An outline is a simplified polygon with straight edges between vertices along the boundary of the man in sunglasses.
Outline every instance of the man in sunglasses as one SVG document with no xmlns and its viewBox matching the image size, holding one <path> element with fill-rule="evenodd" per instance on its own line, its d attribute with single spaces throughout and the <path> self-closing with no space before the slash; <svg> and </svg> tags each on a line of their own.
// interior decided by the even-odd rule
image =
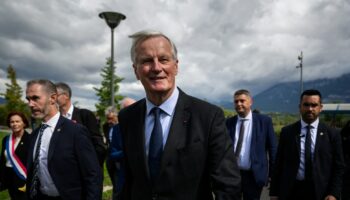
<svg viewBox="0 0 350 200">
<path fill-rule="evenodd" d="M 306 90 L 301 94 L 299 107 L 301 119 L 295 123 L 282 128 L 277 152 L 276 165 L 273 174 L 270 191 L 271 200 L 290 200 L 294 199 L 303 200 L 333 200 L 340 199 L 342 181 L 342 177 L 344 170 L 344 160 L 342 152 L 342 147 L 340 134 L 335 130 L 326 125 L 319 120 L 319 115 L 322 110 L 322 98 L 321 93 L 317 90 Z"/>
</svg>

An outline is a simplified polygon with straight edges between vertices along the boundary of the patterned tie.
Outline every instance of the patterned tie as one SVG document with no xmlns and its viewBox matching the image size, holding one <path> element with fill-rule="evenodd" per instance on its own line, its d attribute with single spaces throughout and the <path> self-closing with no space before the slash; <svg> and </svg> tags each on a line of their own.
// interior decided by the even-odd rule
<svg viewBox="0 0 350 200">
<path fill-rule="evenodd" d="M 304 146 L 305 152 L 305 169 L 304 174 L 305 172 L 305 180 L 309 180 L 308 181 L 312 180 L 312 165 L 311 148 L 311 131 L 310 131 L 312 127 L 309 124 L 307 127 L 307 130 L 305 142 L 305 148 Z"/>
<path fill-rule="evenodd" d="M 42 124 L 39 130 L 39 132 L 37 142 L 34 159 L 33 164 L 33 174 L 32 181 L 30 189 L 30 197 L 33 199 L 37 194 L 37 192 L 39 188 L 39 179 L 38 175 L 39 165 L 39 159 L 40 149 L 42 137 L 44 130 L 49 126 L 46 124 Z"/>
<path fill-rule="evenodd" d="M 244 135 L 245 128 L 244 123 L 246 119 L 242 119 L 240 120 L 241 122 L 239 136 L 238 141 L 236 147 L 235 153 L 235 157 L 238 158 L 240 154 L 242 147 Z"/>
<path fill-rule="evenodd" d="M 161 158 L 163 149 L 163 137 L 162 128 L 160 120 L 161 109 L 157 107 L 154 107 L 151 111 L 154 115 L 154 126 L 151 135 L 149 149 L 149 153 L 148 157 L 150 174 L 151 175 L 152 183 L 154 183 L 159 173 L 160 169 Z"/>
</svg>

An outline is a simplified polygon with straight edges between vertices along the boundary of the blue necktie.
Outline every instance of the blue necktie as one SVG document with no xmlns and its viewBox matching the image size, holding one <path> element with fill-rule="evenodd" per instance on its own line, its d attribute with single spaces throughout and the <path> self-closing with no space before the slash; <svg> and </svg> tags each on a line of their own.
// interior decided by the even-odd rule
<svg viewBox="0 0 350 200">
<path fill-rule="evenodd" d="M 161 109 L 157 107 L 154 107 L 151 111 L 154 115 L 154 126 L 151 134 L 148 157 L 150 174 L 151 175 L 152 183 L 154 183 L 159 173 L 160 169 L 161 159 L 163 148 L 163 137 L 162 128 L 160 120 Z"/>
<path fill-rule="evenodd" d="M 42 124 L 39 131 L 36 147 L 33 164 L 33 174 L 32 181 L 30 189 L 30 196 L 33 200 L 36 197 L 38 189 L 39 189 L 39 179 L 38 175 L 39 165 L 39 159 L 40 149 L 42 137 L 44 130 L 49 126 L 46 124 Z"/>
</svg>

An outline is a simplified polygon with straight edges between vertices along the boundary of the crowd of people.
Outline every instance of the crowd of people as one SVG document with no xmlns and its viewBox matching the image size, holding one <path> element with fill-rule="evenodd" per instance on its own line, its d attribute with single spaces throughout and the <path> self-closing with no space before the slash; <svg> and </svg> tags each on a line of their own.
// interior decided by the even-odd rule
<svg viewBox="0 0 350 200">
<path fill-rule="evenodd" d="M 342 129 L 341 133 L 321 122 L 319 116 L 322 110 L 322 94 L 316 89 L 305 90 L 301 95 L 299 104 L 300 120 L 282 128 L 278 141 L 271 118 L 252 110 L 253 100 L 250 90 L 242 89 L 233 92 L 233 104 L 237 115 L 226 119 L 221 108 L 187 94 L 176 85 L 176 77 L 178 73 L 178 62 L 177 49 L 172 40 L 159 31 L 141 31 L 132 35 L 131 58 L 134 73 L 143 86 L 146 96 L 138 101 L 128 98 L 122 99 L 120 112 L 113 106 L 106 110 L 106 123 L 102 126 L 103 134 L 93 113 L 89 110 L 75 107 L 71 102 L 72 92 L 68 84 L 60 82 L 55 84 L 49 80 L 28 80 L 26 88 L 26 97 L 33 118 L 43 122 L 30 135 L 25 129 L 30 125 L 22 112 L 12 112 L 8 115 L 7 124 L 12 133 L 3 139 L 0 164 L 0 189 L 7 189 L 12 200 L 98 200 L 102 198 L 103 166 L 104 161 L 113 185 L 113 200 L 239 200 L 259 200 L 264 186 L 270 185 L 270 200 L 350 200 L 350 122 Z"/>
</svg>

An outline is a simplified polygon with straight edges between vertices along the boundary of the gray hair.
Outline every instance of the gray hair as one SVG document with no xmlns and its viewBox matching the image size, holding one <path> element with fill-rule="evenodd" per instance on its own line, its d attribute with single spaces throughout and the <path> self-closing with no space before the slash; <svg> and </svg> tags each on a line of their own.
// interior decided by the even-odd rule
<svg viewBox="0 0 350 200">
<path fill-rule="evenodd" d="M 70 89 L 69 85 L 63 82 L 59 82 L 55 84 L 57 89 L 58 90 L 62 90 L 63 93 L 68 94 L 68 95 L 70 99 L 72 95 L 71 87 Z"/>
<path fill-rule="evenodd" d="M 134 99 L 127 97 L 125 97 L 122 101 L 120 105 L 120 109 L 122 109 L 129 106 L 130 105 L 136 102 Z"/>
<path fill-rule="evenodd" d="M 136 60 L 137 54 L 136 50 L 139 44 L 147 39 L 155 37 L 163 37 L 167 40 L 168 40 L 171 46 L 172 51 L 173 59 L 177 60 L 177 49 L 175 45 L 169 37 L 158 31 L 147 30 L 143 30 L 135 33 L 129 36 L 132 40 L 132 44 L 130 52 L 131 54 L 131 59 L 134 64 L 136 63 Z"/>
<path fill-rule="evenodd" d="M 45 92 L 50 95 L 56 93 L 57 95 L 57 90 L 55 84 L 49 80 L 43 79 L 34 79 L 36 80 L 31 80 L 27 82 L 27 88 L 33 85 L 38 84 L 42 86 L 43 86 Z"/>
<path fill-rule="evenodd" d="M 112 114 L 117 115 L 118 113 L 116 108 L 112 106 L 110 106 L 105 109 L 105 113 L 106 117 L 108 114 Z"/>
</svg>

